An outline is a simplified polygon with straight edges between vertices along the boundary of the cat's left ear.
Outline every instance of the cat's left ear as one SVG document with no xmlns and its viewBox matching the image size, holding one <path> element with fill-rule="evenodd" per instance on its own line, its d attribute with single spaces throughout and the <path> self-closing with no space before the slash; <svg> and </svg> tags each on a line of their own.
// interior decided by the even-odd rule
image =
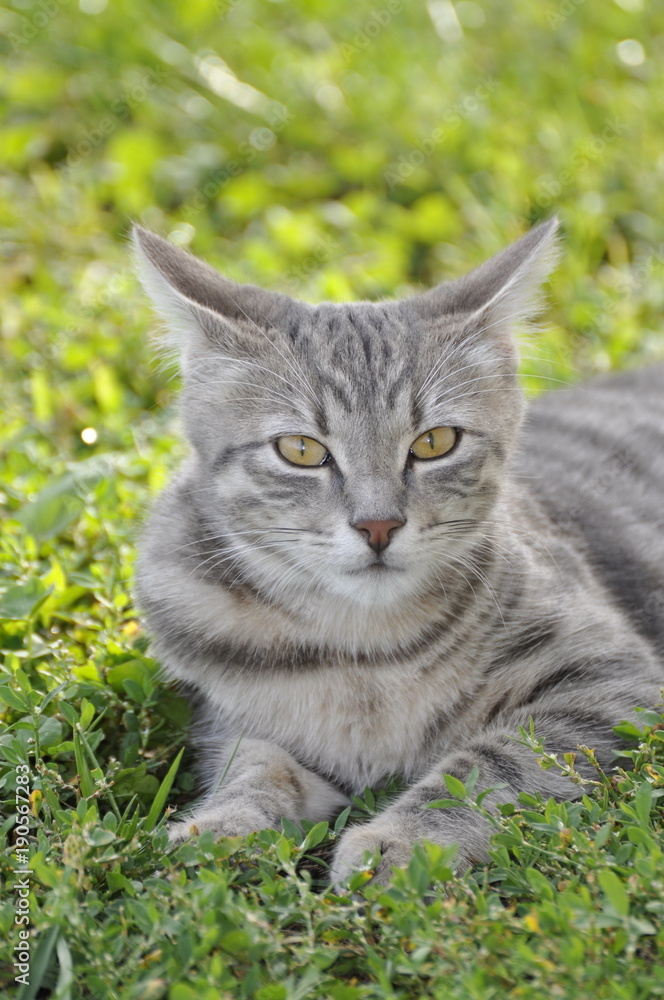
<svg viewBox="0 0 664 1000">
<path fill-rule="evenodd" d="M 185 356 L 215 349 L 231 356 L 239 354 L 256 340 L 266 336 L 270 340 L 277 334 L 281 316 L 303 305 L 279 293 L 267 291 L 252 285 L 234 283 L 196 257 L 152 232 L 136 225 L 132 232 L 135 264 L 142 284 L 165 323 L 169 340 Z"/>
<path fill-rule="evenodd" d="M 424 319 L 434 323 L 445 317 L 456 317 L 465 323 L 480 319 L 487 330 L 493 330 L 497 336 L 509 334 L 514 325 L 534 315 L 540 307 L 539 287 L 554 267 L 559 255 L 557 234 L 558 218 L 554 217 L 533 229 L 520 239 L 467 275 L 454 281 L 443 283 L 430 291 L 405 301 Z"/>
</svg>

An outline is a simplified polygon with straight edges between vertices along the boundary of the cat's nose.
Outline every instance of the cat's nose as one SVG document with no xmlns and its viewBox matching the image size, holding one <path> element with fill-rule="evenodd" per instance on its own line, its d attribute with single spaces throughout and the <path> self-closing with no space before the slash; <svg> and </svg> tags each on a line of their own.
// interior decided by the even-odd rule
<svg viewBox="0 0 664 1000">
<path fill-rule="evenodd" d="M 368 545 L 378 554 L 379 554 L 388 547 L 393 533 L 405 524 L 404 521 L 393 519 L 387 520 L 364 520 L 353 523 L 352 526 L 358 531 L 365 534 Z"/>
</svg>

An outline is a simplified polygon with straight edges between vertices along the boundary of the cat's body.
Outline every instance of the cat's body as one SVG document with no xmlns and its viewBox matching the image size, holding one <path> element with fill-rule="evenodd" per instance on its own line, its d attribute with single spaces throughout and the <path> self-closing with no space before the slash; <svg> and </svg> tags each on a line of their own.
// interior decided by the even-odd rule
<svg viewBox="0 0 664 1000">
<path fill-rule="evenodd" d="M 660 503 L 664 490 L 664 371 L 657 369 L 543 397 L 530 406 L 520 438 L 521 402 L 509 329 L 544 270 L 550 227 L 540 227 L 468 278 L 404 302 L 310 306 L 230 283 L 152 235 L 139 230 L 137 241 L 145 283 L 167 320 L 187 333 L 184 415 L 194 454 L 154 508 L 138 568 L 139 594 L 167 672 L 195 689 L 204 703 L 198 735 L 206 742 L 207 798 L 179 829 L 184 836 L 192 825 L 232 835 L 289 819 L 330 819 L 354 793 L 397 773 L 411 785 L 382 815 L 344 834 L 334 863 L 338 880 L 361 862 L 365 849 L 382 851 L 381 877 L 408 858 L 414 840 L 459 841 L 461 863 L 485 857 L 487 831 L 472 813 L 421 808 L 444 795 L 443 772 L 465 777 L 476 763 L 482 787 L 508 784 L 489 801 L 515 800 L 520 790 L 569 795 L 574 789 L 554 772 L 541 770 L 531 753 L 512 739 L 531 716 L 548 749 L 560 753 L 589 743 L 608 766 L 616 740 L 610 729 L 637 704 L 655 704 L 664 676 L 664 536 Z M 324 464 L 301 466 L 285 460 L 280 442 L 294 437 L 327 448 Z M 420 460 L 409 449 L 430 428 L 454 432 L 447 453 Z M 216 781 L 239 741 L 222 786 Z"/>
</svg>

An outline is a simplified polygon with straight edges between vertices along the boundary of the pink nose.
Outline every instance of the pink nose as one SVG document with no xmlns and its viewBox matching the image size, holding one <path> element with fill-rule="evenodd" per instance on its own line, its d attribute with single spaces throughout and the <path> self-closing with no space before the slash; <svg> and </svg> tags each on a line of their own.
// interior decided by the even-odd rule
<svg viewBox="0 0 664 1000">
<path fill-rule="evenodd" d="M 357 530 L 365 534 L 369 546 L 378 554 L 388 547 L 393 532 L 404 525 L 404 521 L 392 519 L 388 520 L 366 520 L 355 522 L 352 526 Z"/>
</svg>

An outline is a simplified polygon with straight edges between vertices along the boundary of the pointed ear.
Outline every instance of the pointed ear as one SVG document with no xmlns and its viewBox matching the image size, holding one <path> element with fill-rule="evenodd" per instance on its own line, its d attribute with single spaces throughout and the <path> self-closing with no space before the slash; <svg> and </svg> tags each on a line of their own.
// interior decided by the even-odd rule
<svg viewBox="0 0 664 1000">
<path fill-rule="evenodd" d="M 288 297 L 249 285 L 242 285 L 228 280 L 207 264 L 159 236 L 135 224 L 132 231 L 133 252 L 137 272 L 145 290 L 152 300 L 157 311 L 164 320 L 172 342 L 184 353 L 214 347 L 233 352 L 254 333 L 254 337 L 273 330 L 279 315 L 294 304 Z"/>
<path fill-rule="evenodd" d="M 496 255 L 469 274 L 457 280 L 445 283 L 409 301 L 423 319 L 434 322 L 445 316 L 455 315 L 466 329 L 468 321 L 481 320 L 486 329 L 504 337 L 518 322 L 533 316 L 540 307 L 539 288 L 554 266 L 558 257 L 558 242 L 556 236 L 559 220 L 555 217 L 533 229 L 519 240 Z"/>
</svg>

